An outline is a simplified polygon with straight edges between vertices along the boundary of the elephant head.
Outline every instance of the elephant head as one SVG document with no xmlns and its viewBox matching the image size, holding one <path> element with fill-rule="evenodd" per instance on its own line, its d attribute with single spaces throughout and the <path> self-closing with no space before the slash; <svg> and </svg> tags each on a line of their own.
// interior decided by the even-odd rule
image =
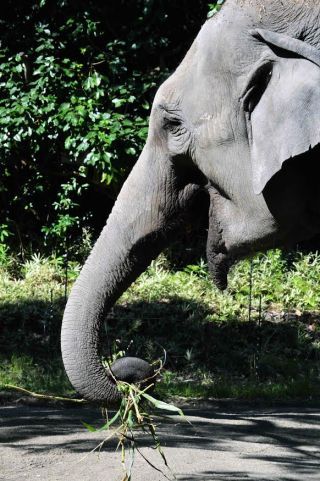
<svg viewBox="0 0 320 481">
<path fill-rule="evenodd" d="M 205 23 L 186 56 L 175 72 L 159 89 L 154 100 L 146 145 L 122 189 L 106 224 L 71 292 L 64 315 L 62 331 L 62 351 L 65 368 L 72 384 L 86 398 L 105 404 L 120 398 L 113 378 L 102 365 L 99 355 L 99 341 L 101 326 L 107 312 L 123 292 L 161 251 L 168 245 L 185 222 L 195 222 L 203 203 L 201 197 L 206 194 L 210 200 L 207 251 L 208 265 L 218 287 L 226 288 L 228 267 L 233 259 L 276 246 L 309 238 L 320 231 L 320 200 L 317 186 L 319 166 L 315 159 L 319 156 L 320 123 L 320 2 L 305 0 L 268 1 L 252 0 L 227 0 L 219 13 Z M 123 379 L 139 380 L 150 375 L 150 365 L 134 358 L 127 358 L 118 365 L 115 375 Z"/>
</svg>

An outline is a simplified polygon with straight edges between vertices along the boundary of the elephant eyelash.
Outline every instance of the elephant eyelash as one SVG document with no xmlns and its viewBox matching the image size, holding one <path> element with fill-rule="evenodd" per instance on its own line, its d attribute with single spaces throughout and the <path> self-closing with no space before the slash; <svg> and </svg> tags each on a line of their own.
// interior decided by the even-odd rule
<svg viewBox="0 0 320 481">
<path fill-rule="evenodd" d="M 271 79 L 272 75 L 272 62 L 268 62 L 263 64 L 253 72 L 245 89 L 241 97 L 243 104 L 244 111 L 251 114 L 259 102 Z"/>
</svg>

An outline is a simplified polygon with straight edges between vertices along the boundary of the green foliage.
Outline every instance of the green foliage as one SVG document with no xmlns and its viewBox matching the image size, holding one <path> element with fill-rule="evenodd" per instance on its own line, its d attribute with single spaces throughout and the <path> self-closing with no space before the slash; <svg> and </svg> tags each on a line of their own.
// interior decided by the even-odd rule
<svg viewBox="0 0 320 481">
<path fill-rule="evenodd" d="M 23 263 L 19 264 L 16 259 L 7 256 L 1 257 L 1 243 L 0 246 L 0 350 L 3 356 L 10 357 L 13 352 L 20 355 L 33 356 L 37 362 L 46 364 L 50 359 L 55 359 L 59 352 L 61 320 L 65 303 L 65 291 L 77 276 L 79 272 L 79 265 L 73 262 L 68 262 L 68 270 L 64 258 L 53 256 L 48 258 L 35 254 Z"/>
<path fill-rule="evenodd" d="M 113 84 L 109 79 L 125 68 L 121 42 L 109 42 L 104 53 L 88 52 L 86 47 L 77 46 L 77 57 L 71 57 L 71 38 L 75 42 L 86 33 L 86 42 L 90 42 L 91 37 L 100 34 L 98 22 L 85 18 L 68 18 L 66 23 L 54 28 L 53 24 L 35 23 L 31 59 L 24 54 L 10 55 L 9 49 L 3 48 L 0 54 L 2 59 L 0 75 L 0 152 L 6 176 L 10 178 L 12 158 L 30 157 L 25 161 L 28 179 L 21 192 L 24 200 L 24 211 L 33 210 L 35 194 L 42 198 L 47 191 L 51 173 L 60 168 L 65 180 L 60 183 L 53 206 L 55 212 L 54 221 L 41 227 L 45 233 L 63 237 L 68 229 L 77 224 L 79 217 L 73 214 L 83 190 L 88 188 L 89 170 L 94 168 L 95 182 L 108 185 L 119 182 L 141 148 L 146 135 L 147 119 L 141 117 L 137 111 L 142 97 L 153 84 L 150 80 L 138 88 L 134 81 L 126 84 Z M 26 80 L 26 70 L 28 62 L 33 62 L 30 77 Z M 96 67 L 101 61 L 108 65 L 101 74 Z M 113 62 L 108 62 L 108 53 L 113 56 Z M 6 231 L 1 229 L 1 241 Z"/>
<path fill-rule="evenodd" d="M 209 10 L 208 14 L 208 18 L 210 18 L 218 12 L 221 8 L 225 0 L 219 0 L 216 2 L 208 4 Z"/>
<path fill-rule="evenodd" d="M 19 385 L 36 392 L 49 394 L 52 393 L 63 393 L 64 395 L 68 395 L 74 391 L 67 377 L 63 366 L 61 360 L 55 360 L 42 366 L 37 363 L 29 356 L 14 354 L 9 360 L 5 359 L 1 359 L 0 368 L 0 391 L 2 386 L 9 384 Z"/>
<path fill-rule="evenodd" d="M 0 269 L 8 269 L 13 262 L 13 260 L 9 252 L 9 249 L 7 245 L 3 243 L 0 243 Z"/>
<path fill-rule="evenodd" d="M 8 241 L 14 243 L 17 232 L 19 243 L 23 245 L 33 242 L 39 244 L 56 242 L 60 248 L 65 249 L 65 238 L 81 234 L 82 227 L 100 227 L 100 222 L 105 221 L 120 186 L 139 155 L 146 138 L 149 112 L 155 89 L 180 60 L 205 18 L 208 3 L 186 4 L 183 9 L 180 0 L 155 2 L 142 0 L 129 4 L 125 1 L 72 2 L 72 0 L 19 2 L 5 0 L 2 6 L 0 60 L 0 192 L 5 209 L 0 214 L 0 242 Z M 101 200 L 104 208 L 97 220 L 92 217 L 100 208 Z M 177 12 L 181 21 L 176 23 Z"/>
<path fill-rule="evenodd" d="M 258 307 L 260 296 L 262 297 L 263 309 L 288 310 L 315 310 L 319 308 L 318 300 L 320 296 L 319 280 L 320 276 L 320 256 L 318 252 L 309 254 L 295 253 L 293 263 L 288 267 L 284 254 L 279 250 L 273 250 L 263 254 L 257 254 L 252 260 L 248 259 L 237 263 L 231 270 L 229 277 L 229 286 L 227 291 L 222 293 L 213 286 L 205 263 L 202 259 L 198 264 L 186 266 L 183 271 L 175 272 L 168 271 L 163 265 L 162 258 L 152 263 L 150 268 L 140 278 L 123 296 L 124 300 L 135 298 L 151 302 L 157 299 L 169 300 L 175 298 L 177 291 L 185 299 L 191 302 L 200 297 L 212 311 L 209 319 L 218 321 L 236 318 L 246 320 L 248 316 L 249 279 L 252 261 L 253 301 L 254 307 L 253 318 L 258 317 Z"/>
<path fill-rule="evenodd" d="M 2 246 L 5 241 L 6 241 L 11 234 L 7 224 L 1 224 L 0 227 L 0 242 Z"/>
<path fill-rule="evenodd" d="M 253 261 L 253 295 L 255 299 L 255 307 L 257 307 L 259 297 L 262 296 L 264 307 L 273 308 L 280 310 L 315 310 L 319 309 L 319 305 L 318 301 L 320 293 L 319 279 L 320 277 L 320 256 L 318 252 L 307 254 L 298 253 L 293 253 L 293 260 L 289 266 L 284 255 L 279 249 L 265 254 L 260 254 L 255 257 Z M 243 277 L 249 276 L 250 268 L 250 260 L 246 260 L 238 264 L 234 269 L 231 278 L 229 293 L 239 301 L 246 298 L 249 289 L 248 284 L 243 284 Z"/>
</svg>

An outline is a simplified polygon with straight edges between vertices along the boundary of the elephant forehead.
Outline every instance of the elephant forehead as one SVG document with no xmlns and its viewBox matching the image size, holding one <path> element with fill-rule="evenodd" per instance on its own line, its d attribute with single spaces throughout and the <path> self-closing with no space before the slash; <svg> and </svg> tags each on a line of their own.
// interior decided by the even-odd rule
<svg viewBox="0 0 320 481">
<path fill-rule="evenodd" d="M 221 10 L 218 15 L 207 21 L 203 26 L 198 35 L 198 53 L 203 56 L 203 62 L 207 67 L 210 73 L 210 64 L 213 60 L 215 67 L 218 61 L 222 68 L 227 69 L 235 74 L 239 74 L 251 64 L 258 57 L 261 47 L 257 43 L 253 41 L 250 32 L 253 27 L 259 25 L 259 21 L 248 8 L 230 7 L 227 1 L 227 6 Z"/>
<path fill-rule="evenodd" d="M 197 48 L 194 52 L 194 60 L 191 67 L 188 59 L 189 66 L 188 75 L 183 78 L 177 78 L 185 109 L 194 123 L 200 123 L 230 115 L 239 109 L 238 101 L 252 67 L 266 47 L 253 40 L 249 32 L 248 23 L 245 18 L 242 22 L 229 22 L 227 24 L 208 21 L 200 31 L 197 41 Z"/>
<path fill-rule="evenodd" d="M 157 94 L 155 104 L 164 103 L 180 105 L 184 113 L 191 123 L 195 125 L 210 122 L 214 131 L 216 122 L 223 122 L 223 118 L 229 118 L 226 124 L 230 124 L 230 116 L 234 115 L 239 107 L 238 100 L 246 82 L 247 76 L 251 69 L 253 64 L 259 57 L 262 47 L 258 42 L 254 42 L 249 32 L 253 24 L 249 22 L 247 16 L 229 20 L 225 22 L 223 16 L 221 20 L 211 19 L 205 23 L 186 56 L 172 76 L 164 82 Z M 226 132 L 226 126 L 223 136 L 230 136 Z M 216 19 L 221 18 L 220 12 Z"/>
</svg>

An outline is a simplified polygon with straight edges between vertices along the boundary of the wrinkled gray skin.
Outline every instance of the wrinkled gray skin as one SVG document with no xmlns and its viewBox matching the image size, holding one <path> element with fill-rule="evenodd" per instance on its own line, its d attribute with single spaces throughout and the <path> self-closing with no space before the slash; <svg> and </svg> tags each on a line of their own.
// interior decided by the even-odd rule
<svg viewBox="0 0 320 481">
<path fill-rule="evenodd" d="M 99 356 L 99 335 L 105 315 L 121 294 L 171 241 L 186 222 L 197 222 L 204 194 L 210 197 L 207 255 L 210 271 L 215 282 L 222 290 L 227 284 L 227 272 L 231 261 L 257 251 L 309 238 L 320 231 L 319 147 L 320 131 L 320 0 L 287 0 L 283 1 L 227 0 L 220 13 L 205 23 L 182 63 L 169 79 L 159 88 L 153 104 L 147 142 L 138 160 L 121 191 L 112 212 L 71 293 L 65 312 L 62 330 L 62 351 L 65 368 L 72 384 L 87 399 L 107 405 L 120 399 L 113 377 L 102 367 Z M 153 374 L 149 364 L 136 358 L 126 358 L 112 367 L 114 377 L 136 382 Z"/>
</svg>

